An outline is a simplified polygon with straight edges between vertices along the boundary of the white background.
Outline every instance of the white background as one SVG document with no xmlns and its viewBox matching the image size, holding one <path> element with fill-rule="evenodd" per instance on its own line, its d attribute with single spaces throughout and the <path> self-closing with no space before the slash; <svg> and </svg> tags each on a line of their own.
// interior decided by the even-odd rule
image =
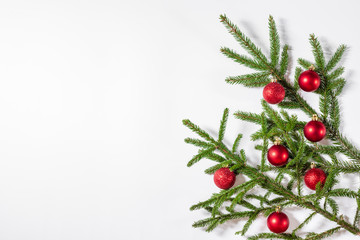
<svg viewBox="0 0 360 240">
<path fill-rule="evenodd" d="M 359 82 L 360 36 L 358 25 L 360 18 L 358 1 L 219 1 L 158 1 L 111 1 L 107 0 L 85 1 L 67 1 L 0 1 L 0 240 L 39 240 L 120 239 L 125 240 L 152 239 L 156 240 L 211 239 L 247 239 L 233 234 L 240 229 L 243 222 L 236 221 L 221 227 L 210 234 L 190 226 L 193 222 L 208 215 L 202 211 L 192 212 L 188 210 L 190 205 L 206 198 L 218 190 L 213 183 L 212 176 L 204 175 L 203 170 L 211 164 L 207 160 L 189 169 L 185 165 L 197 150 L 183 142 L 184 137 L 193 136 L 181 123 L 182 119 L 189 118 L 207 130 L 216 132 L 223 109 L 228 106 L 232 113 L 238 110 L 260 112 L 261 90 L 228 85 L 224 81 L 225 77 L 250 72 L 220 54 L 219 49 L 223 45 L 242 51 L 218 20 L 220 13 L 225 13 L 268 54 L 267 18 L 271 13 L 277 22 L 283 41 L 291 45 L 293 59 L 300 57 L 312 59 L 307 36 L 315 32 L 326 47 L 326 53 L 333 53 L 339 43 L 345 43 L 350 47 L 344 63 L 347 69 L 346 76 L 349 83 L 341 97 L 343 132 L 359 146 L 360 127 L 358 123 Z M 255 164 L 259 159 L 259 153 L 253 150 L 249 137 L 256 127 L 234 119 L 231 114 L 226 139 L 230 143 L 239 131 L 245 135 L 241 145 Z M 305 210 L 285 209 L 291 220 L 291 231 L 309 214 Z M 319 216 L 304 231 L 321 231 L 333 226 Z M 249 230 L 248 235 L 266 231 L 265 218 L 261 216 Z M 342 180 L 342 185 L 356 187 L 359 182 L 358 176 L 349 176 Z M 352 215 L 355 210 L 354 202 L 344 202 L 341 212 Z M 357 239 L 347 233 L 335 235 L 334 239 Z M 317 101 L 312 94 L 303 94 L 317 107 Z M 239 175 L 239 182 L 245 180 Z"/>
</svg>

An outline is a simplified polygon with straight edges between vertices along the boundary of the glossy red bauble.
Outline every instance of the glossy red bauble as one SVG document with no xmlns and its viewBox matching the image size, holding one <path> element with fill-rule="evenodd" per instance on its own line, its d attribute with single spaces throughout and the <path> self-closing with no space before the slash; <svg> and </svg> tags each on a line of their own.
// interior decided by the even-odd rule
<svg viewBox="0 0 360 240">
<path fill-rule="evenodd" d="M 275 233 L 282 233 L 286 231 L 288 229 L 289 225 L 289 220 L 286 214 L 282 212 L 274 212 L 270 214 L 267 219 L 267 225 L 270 230 L 271 231 Z"/>
<path fill-rule="evenodd" d="M 287 148 L 282 145 L 272 145 L 274 146 L 270 147 L 267 153 L 267 158 L 270 163 L 275 166 L 281 166 L 287 163 L 289 156 L 289 154 Z"/>
<path fill-rule="evenodd" d="M 221 188 L 222 189 L 227 189 L 231 188 L 234 184 L 236 180 L 236 176 L 234 172 L 230 171 L 230 169 L 228 168 L 221 168 L 217 170 L 214 175 L 214 181 L 217 187 Z"/>
<path fill-rule="evenodd" d="M 315 71 L 311 70 L 307 70 L 300 74 L 298 81 L 299 85 L 301 89 L 307 92 L 311 92 L 317 90 L 319 87 L 321 82 L 320 77 Z"/>
<path fill-rule="evenodd" d="M 326 133 L 326 128 L 322 122 L 314 120 L 312 120 L 305 125 L 304 130 L 304 134 L 307 139 L 313 142 L 317 142 L 322 140 L 325 137 Z"/>
<path fill-rule="evenodd" d="M 327 177 L 325 173 L 322 169 L 317 168 L 313 168 L 309 170 L 308 170 L 305 175 L 304 177 L 304 181 L 307 187 L 313 190 L 317 189 L 316 188 L 316 184 L 319 182 L 321 182 L 322 187 L 325 184 L 326 178 Z"/>
<path fill-rule="evenodd" d="M 264 87 L 263 92 L 263 97 L 267 103 L 274 104 L 280 103 L 284 98 L 285 96 L 285 91 L 282 85 L 276 82 L 271 82 Z"/>
</svg>

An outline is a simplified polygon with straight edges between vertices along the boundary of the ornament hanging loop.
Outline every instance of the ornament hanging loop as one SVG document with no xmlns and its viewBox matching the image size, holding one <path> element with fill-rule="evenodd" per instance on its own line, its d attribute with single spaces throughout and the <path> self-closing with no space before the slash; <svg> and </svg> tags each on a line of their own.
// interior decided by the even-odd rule
<svg viewBox="0 0 360 240">
<path fill-rule="evenodd" d="M 315 70 L 315 66 L 313 64 L 309 67 L 309 71 L 310 70 L 314 71 Z"/>
<path fill-rule="evenodd" d="M 281 139 L 279 137 L 275 137 L 274 145 L 280 145 L 281 143 Z"/>
<path fill-rule="evenodd" d="M 315 121 L 319 121 L 319 119 L 317 115 L 318 114 L 313 114 L 312 116 L 312 120 Z"/>
<path fill-rule="evenodd" d="M 278 214 L 281 210 L 281 207 L 279 206 L 278 205 L 275 209 L 275 210 Z"/>
<path fill-rule="evenodd" d="M 316 167 L 316 166 L 315 162 L 311 162 L 311 165 L 310 166 L 312 169 Z"/>
<path fill-rule="evenodd" d="M 271 81 L 272 83 L 277 82 L 277 79 L 276 78 L 272 78 Z"/>
</svg>

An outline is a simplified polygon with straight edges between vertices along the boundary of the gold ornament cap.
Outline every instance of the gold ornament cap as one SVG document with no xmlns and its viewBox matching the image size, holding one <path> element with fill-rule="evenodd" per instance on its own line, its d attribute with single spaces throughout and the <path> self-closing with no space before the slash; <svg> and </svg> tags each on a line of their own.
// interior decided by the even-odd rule
<svg viewBox="0 0 360 240">
<path fill-rule="evenodd" d="M 275 210 L 278 214 L 281 210 L 281 207 L 279 206 L 278 205 L 275 209 Z"/>
<path fill-rule="evenodd" d="M 311 162 L 311 166 L 310 164 L 311 169 L 315 168 L 316 166 L 315 162 Z"/>
<path fill-rule="evenodd" d="M 312 120 L 315 121 L 319 121 L 319 119 L 317 115 L 318 114 L 313 114 L 312 116 Z"/>
<path fill-rule="evenodd" d="M 315 66 L 313 64 L 307 69 L 314 71 L 315 70 Z"/>
</svg>

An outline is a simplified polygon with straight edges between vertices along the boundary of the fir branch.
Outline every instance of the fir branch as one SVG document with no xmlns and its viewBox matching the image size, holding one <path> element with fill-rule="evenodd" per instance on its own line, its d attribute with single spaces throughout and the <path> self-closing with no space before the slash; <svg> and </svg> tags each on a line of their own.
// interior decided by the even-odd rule
<svg viewBox="0 0 360 240">
<path fill-rule="evenodd" d="M 248 57 L 243 55 L 241 55 L 230 49 L 225 47 L 222 47 L 220 50 L 224 55 L 238 63 L 247 67 L 257 70 L 267 70 L 267 67 L 263 65 L 263 64 Z"/>
<path fill-rule="evenodd" d="M 213 206 L 212 213 L 211 212 L 212 217 L 215 217 L 219 211 L 219 209 L 226 200 L 226 195 L 228 194 L 223 194 L 223 196 L 222 194 L 220 198 L 219 196 Z M 231 195 L 230 193 L 229 195 Z"/>
<path fill-rule="evenodd" d="M 250 199 L 255 199 L 259 201 L 261 202 L 259 203 L 263 203 L 261 204 L 266 203 L 268 205 L 270 205 L 270 203 L 268 199 L 264 196 L 253 194 L 247 194 L 245 197 L 245 198 Z"/>
<path fill-rule="evenodd" d="M 340 172 L 343 173 L 359 173 L 360 171 L 360 165 L 356 162 L 352 161 L 348 162 L 343 161 L 339 161 L 335 164 L 333 164 L 328 166 L 324 166 L 326 169 L 326 167 L 335 168 Z"/>
<path fill-rule="evenodd" d="M 338 213 L 339 209 L 338 205 L 335 200 L 334 200 L 331 198 L 326 198 L 325 204 L 323 205 L 328 204 L 332 210 L 333 214 L 336 216 Z"/>
<path fill-rule="evenodd" d="M 302 69 L 300 67 L 296 67 L 295 72 L 294 80 L 294 84 L 293 88 L 295 92 L 299 89 L 299 85 L 298 82 L 299 77 L 302 72 Z"/>
<path fill-rule="evenodd" d="M 270 83 L 269 75 L 271 75 L 267 72 L 258 72 L 260 73 L 255 73 L 243 75 L 239 76 L 227 77 L 225 81 L 228 83 L 233 84 L 241 84 L 247 87 L 263 87 Z"/>
<path fill-rule="evenodd" d="M 359 225 L 360 213 L 360 197 L 356 197 L 358 198 L 356 198 L 357 208 L 355 214 L 353 225 L 353 226 L 357 226 Z M 360 196 L 360 188 L 359 188 L 357 193 L 358 193 L 359 196 Z"/>
<path fill-rule="evenodd" d="M 345 79 L 343 78 L 339 78 L 337 79 L 336 79 L 330 82 L 330 84 L 328 86 L 329 89 L 333 90 L 333 91 L 335 95 L 335 96 L 339 96 L 341 93 L 346 83 Z"/>
<path fill-rule="evenodd" d="M 258 211 L 254 211 L 252 215 L 249 217 L 247 221 L 243 227 L 243 228 L 241 232 L 236 232 L 235 234 L 239 234 L 241 233 L 242 236 L 244 236 L 253 222 L 255 221 L 257 217 L 261 212 L 260 210 L 256 210 Z"/>
<path fill-rule="evenodd" d="M 277 112 L 273 110 L 265 100 L 262 100 L 262 104 L 263 108 L 266 113 L 278 127 L 279 129 L 284 130 L 285 130 L 285 126 L 281 118 Z"/>
<path fill-rule="evenodd" d="M 316 150 L 318 153 L 325 154 L 332 154 L 340 152 L 343 149 L 339 146 L 325 145 L 317 145 Z"/>
<path fill-rule="evenodd" d="M 241 201 L 247 192 L 248 192 L 255 187 L 258 183 L 256 181 L 252 180 L 248 181 L 242 188 L 242 191 L 236 195 L 236 196 L 233 200 L 230 206 L 229 207 L 230 210 L 233 210 L 237 203 Z"/>
<path fill-rule="evenodd" d="M 351 159 L 355 160 L 359 165 L 360 161 L 360 151 L 354 146 L 352 144 L 347 138 L 342 135 L 337 131 L 333 134 L 335 135 L 334 140 L 336 140 L 339 147 L 340 145 L 343 149 L 343 153 Z"/>
<path fill-rule="evenodd" d="M 281 55 L 280 66 L 280 74 L 281 76 L 285 75 L 288 67 L 288 51 L 289 47 L 288 45 L 284 45 L 283 50 Z"/>
<path fill-rule="evenodd" d="M 233 144 L 232 151 L 234 153 L 236 152 L 239 146 L 241 140 L 243 136 L 242 134 L 238 134 L 238 135 Z"/>
<path fill-rule="evenodd" d="M 261 62 L 265 65 L 269 65 L 265 56 L 257 46 L 246 36 L 239 30 L 237 26 L 232 23 L 225 15 L 220 15 L 220 20 L 234 37 L 246 51 L 256 59 Z"/>
<path fill-rule="evenodd" d="M 204 141 L 197 139 L 189 138 L 185 138 L 185 140 L 184 141 L 189 144 L 193 144 L 192 145 L 204 148 L 209 148 L 214 146 L 214 145 Z"/>
<path fill-rule="evenodd" d="M 200 150 L 199 154 L 195 155 L 188 163 L 187 166 L 190 167 L 201 160 L 202 159 L 211 153 L 216 149 L 215 147 L 211 147 L 209 148 L 204 150 Z"/>
<path fill-rule="evenodd" d="M 330 119 L 331 118 L 332 125 L 334 129 L 338 129 L 340 125 L 340 109 L 339 104 L 337 98 L 332 95 L 331 98 Z"/>
<path fill-rule="evenodd" d="M 196 210 L 210 206 L 218 199 L 215 198 L 211 198 L 205 201 L 200 202 L 197 204 L 192 205 L 190 208 L 191 211 Z"/>
<path fill-rule="evenodd" d="M 243 200 L 242 200 L 237 203 L 237 204 L 247 208 L 251 210 L 255 210 L 258 208 L 256 207 L 252 204 L 247 201 Z M 233 201 L 233 199 L 229 198 L 230 201 Z"/>
<path fill-rule="evenodd" d="M 280 50 L 280 40 L 278 32 L 276 26 L 275 22 L 272 16 L 270 14 L 269 19 L 269 24 L 268 22 L 269 29 L 270 47 L 271 64 L 273 67 L 277 66 L 279 60 Z"/>
<path fill-rule="evenodd" d="M 334 234 L 340 230 L 342 228 L 340 227 L 336 227 L 331 229 L 330 229 L 319 234 L 312 235 L 306 238 L 306 240 L 314 240 L 323 239 L 328 237 Z"/>
<path fill-rule="evenodd" d="M 333 80 L 339 77 L 344 73 L 345 69 L 344 67 L 339 67 L 330 74 L 327 75 L 327 79 L 329 80 Z"/>
<path fill-rule="evenodd" d="M 211 153 L 210 153 L 207 155 L 206 156 L 207 159 L 217 162 L 221 163 L 227 161 L 224 157 L 220 156 L 220 155 L 213 152 Z"/>
<path fill-rule="evenodd" d="M 263 142 L 262 149 L 261 160 L 260 171 L 263 172 L 266 163 L 266 159 L 268 147 L 268 140 L 266 136 L 267 136 L 267 124 L 265 116 L 265 115 L 264 111 L 261 115 L 261 131 L 263 135 Z"/>
<path fill-rule="evenodd" d="M 322 118 L 325 119 L 328 117 L 329 111 L 330 106 L 332 98 L 331 97 L 329 92 L 325 90 L 325 92 L 320 96 L 319 107 L 322 114 Z"/>
<path fill-rule="evenodd" d="M 312 213 L 300 224 L 299 225 L 299 226 L 292 231 L 292 235 L 295 235 L 297 231 L 304 227 L 304 226 L 310 222 L 313 217 L 318 213 L 314 212 Z"/>
<path fill-rule="evenodd" d="M 354 198 L 358 198 L 359 196 L 359 194 L 349 189 L 342 188 L 338 188 L 330 191 L 326 194 L 326 196 L 337 197 L 343 197 Z"/>
<path fill-rule="evenodd" d="M 235 154 L 241 137 L 236 138 L 231 152 L 223 143 L 226 121 L 223 117 L 219 133 L 219 141 L 215 141 L 210 135 L 188 120 L 182 121 L 186 126 L 206 140 L 188 139 L 187 142 L 203 148 L 189 163 L 193 164 L 203 158 L 208 158 L 220 163 L 206 170 L 209 173 L 226 163 L 233 169 L 249 178 L 249 182 L 253 181 L 267 191 L 264 197 L 256 196 L 260 200 L 261 210 L 257 208 L 242 198 L 256 198 L 246 190 L 235 187 L 229 190 L 214 194 L 210 200 L 203 202 L 195 207 L 204 208 L 212 212 L 213 217 L 199 221 L 197 226 L 206 226 L 208 231 L 230 219 L 236 218 L 236 213 L 229 207 L 230 214 L 224 215 L 219 210 L 223 203 L 230 200 L 232 204 L 248 206 L 253 211 L 248 211 L 243 217 L 250 218 L 243 229 L 244 234 L 256 216 L 256 211 L 264 211 L 265 215 L 274 210 L 272 206 L 263 209 L 263 203 L 273 205 L 277 201 L 282 205 L 297 205 L 311 210 L 320 214 L 331 221 L 335 222 L 340 226 L 322 233 L 309 235 L 307 239 L 321 239 L 334 233 L 341 227 L 354 234 L 359 235 L 360 231 L 355 225 L 351 225 L 342 219 L 337 217 L 338 211 L 338 205 L 331 197 L 346 197 L 359 199 L 359 193 L 346 189 L 332 189 L 337 182 L 336 178 L 339 173 L 348 173 L 358 171 L 360 167 L 360 151 L 343 136 L 339 133 L 340 115 L 340 110 L 337 98 L 345 84 L 345 80 L 339 77 L 344 71 L 341 66 L 331 72 L 339 62 L 345 50 L 344 46 L 339 47 L 326 66 L 323 50 L 318 40 L 314 35 L 310 35 L 310 41 L 314 54 L 317 71 L 322 79 L 321 91 L 317 91 L 321 96 L 320 110 L 322 115 L 320 120 L 324 123 L 328 132 L 328 138 L 334 141 L 335 146 L 319 146 L 317 150 L 312 146 L 308 146 L 304 143 L 303 136 L 296 132 L 306 124 L 291 118 L 282 110 L 281 116 L 263 101 L 263 108 L 268 116 L 242 112 L 234 113 L 238 118 L 261 125 L 261 129 L 252 137 L 256 139 L 263 139 L 263 145 L 257 145 L 256 149 L 262 150 L 262 166 L 253 167 L 245 165 L 246 157 L 242 149 L 239 155 Z M 283 108 L 299 108 L 310 117 L 317 112 L 297 93 L 298 88 L 297 79 L 303 69 L 296 67 L 295 76 L 295 81 L 293 85 L 284 80 L 288 63 L 287 46 L 284 46 L 279 66 L 280 43 L 275 24 L 270 15 L 269 21 L 271 48 L 270 64 L 259 48 L 258 48 L 234 25 L 224 16 L 220 16 L 221 20 L 240 44 L 253 56 L 254 60 L 238 54 L 228 48 L 221 48 L 224 54 L 242 64 L 263 72 L 255 74 L 267 73 L 267 81 L 269 74 L 280 81 L 286 91 L 286 98 L 283 104 L 278 105 Z M 300 183 L 299 178 L 308 166 L 307 162 L 310 157 L 321 166 L 329 172 L 324 188 L 317 187 L 317 194 L 301 196 L 301 186 L 299 183 L 298 196 L 291 191 L 296 179 Z M 291 150 L 290 155 L 295 158 L 289 162 L 289 169 L 280 168 L 276 169 L 266 165 L 263 156 L 267 149 L 266 140 L 276 134 L 285 138 L 285 143 Z M 255 86 L 260 80 L 253 75 L 248 74 L 237 77 L 244 82 L 248 81 L 245 86 Z M 339 161 L 336 156 L 337 151 L 355 160 L 351 163 Z M 277 182 L 285 174 L 289 174 L 290 180 L 286 188 Z M 279 174 L 275 180 L 262 173 L 274 170 Z M 276 238 L 295 239 L 293 235 L 283 234 L 276 234 Z M 311 62 L 299 58 L 299 64 L 306 69 Z M 270 194 L 280 195 L 275 202 L 267 200 Z M 324 208 L 321 208 L 318 201 L 320 197 L 325 197 Z M 320 154 L 328 154 L 333 162 L 327 161 Z M 225 156 L 223 157 L 213 152 L 215 149 Z M 326 210 L 327 205 L 331 207 L 332 213 Z M 270 236 L 274 237 L 265 233 L 264 237 Z M 231 197 L 236 194 L 235 198 Z M 253 188 L 249 185 L 249 189 Z M 355 220 L 358 214 L 358 209 Z"/>
<path fill-rule="evenodd" d="M 294 158 L 291 160 L 286 164 L 286 168 L 288 168 L 293 165 L 293 164 L 298 162 L 303 156 L 305 149 L 306 144 L 305 141 L 304 136 L 302 132 L 300 132 L 301 138 L 300 145 L 296 154 L 295 158 Z"/>
<path fill-rule="evenodd" d="M 317 38 L 316 38 L 314 34 L 311 34 L 309 40 L 313 50 L 313 52 L 315 59 L 316 65 L 321 69 L 323 69 L 325 66 L 325 59 L 323 51 L 320 43 Z"/>
<path fill-rule="evenodd" d="M 207 218 L 196 222 L 192 225 L 194 228 L 203 227 L 209 226 L 213 224 L 213 222 L 219 220 L 217 223 L 211 230 L 215 228 L 220 222 L 223 223 L 229 220 L 235 219 L 244 218 L 250 217 L 253 212 L 251 211 L 244 211 L 242 212 L 238 212 L 227 214 L 222 215 L 220 216 Z"/>
<path fill-rule="evenodd" d="M 325 71 L 330 71 L 338 64 L 347 48 L 346 45 L 340 45 L 337 49 L 333 56 L 331 58 L 328 62 L 325 69 L 327 70 Z"/>
<path fill-rule="evenodd" d="M 321 190 L 320 196 L 323 195 L 334 186 L 335 182 L 335 179 L 339 173 L 339 170 L 335 168 L 334 169 L 330 169 L 329 174 L 327 176 L 326 181 L 322 189 Z"/>
<path fill-rule="evenodd" d="M 211 167 L 207 168 L 204 172 L 207 174 L 212 174 L 217 170 L 223 167 L 225 167 L 231 164 L 232 162 L 232 160 L 228 160 L 226 161 L 225 161 L 219 164 L 217 164 Z"/>
<path fill-rule="evenodd" d="M 281 107 L 281 108 L 290 109 L 297 109 L 302 107 L 299 104 L 299 103 L 291 101 L 285 101 L 285 100 L 281 102 L 277 105 Z"/>
<path fill-rule="evenodd" d="M 254 123 L 261 125 L 261 119 L 262 119 L 260 114 L 253 113 L 240 111 L 236 111 L 238 112 L 234 113 L 234 116 L 239 119 Z"/>
<path fill-rule="evenodd" d="M 305 69 L 309 69 L 312 64 L 313 66 L 313 63 L 309 61 L 302 58 L 299 58 L 297 61 L 299 65 Z"/>
<path fill-rule="evenodd" d="M 224 136 L 226 128 L 228 118 L 229 110 L 227 107 L 224 111 L 220 126 L 218 137 L 218 141 L 222 141 L 224 138 Z"/>
<path fill-rule="evenodd" d="M 186 119 L 184 121 L 183 119 L 183 124 L 191 130 L 199 135 L 199 136 L 212 143 L 216 143 L 216 141 L 206 132 L 200 128 L 196 125 L 191 122 L 190 120 Z"/>
<path fill-rule="evenodd" d="M 270 233 L 262 233 L 248 238 L 248 240 L 268 239 L 302 239 L 302 238 L 295 236 L 291 235 L 293 234 L 280 233 L 282 234 Z"/>
</svg>

